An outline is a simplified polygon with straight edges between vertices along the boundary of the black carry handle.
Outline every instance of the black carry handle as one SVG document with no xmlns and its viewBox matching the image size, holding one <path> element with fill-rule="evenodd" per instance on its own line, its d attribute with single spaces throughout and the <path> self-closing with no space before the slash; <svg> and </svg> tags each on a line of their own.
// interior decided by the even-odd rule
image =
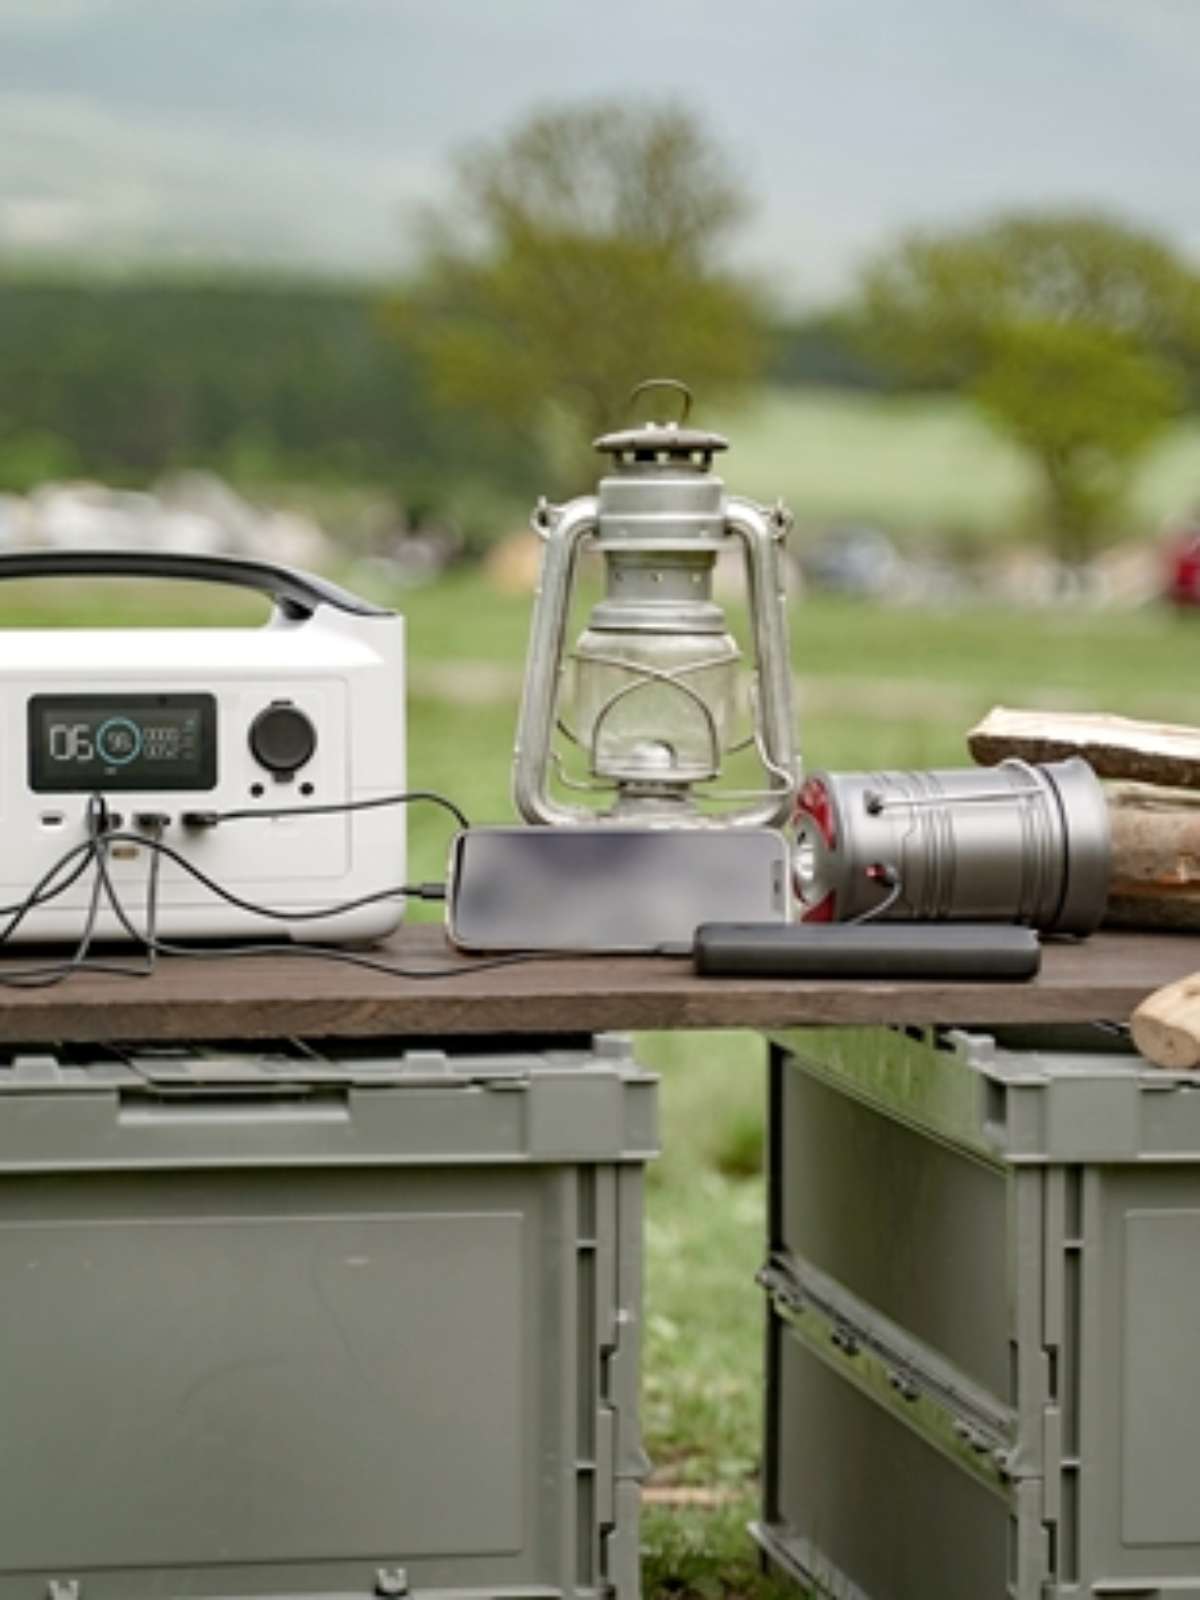
<svg viewBox="0 0 1200 1600">
<path fill-rule="evenodd" d="M 1026 980 L 1037 975 L 1042 952 L 1036 933 L 1024 927 L 992 924 L 760 924 L 708 923 L 696 929 L 693 955 L 696 972 L 709 976 L 820 978 Z"/>
<path fill-rule="evenodd" d="M 274 564 L 237 557 L 117 549 L 101 550 L 28 550 L 0 554 L 0 580 L 55 577 L 139 577 L 208 582 L 236 586 L 269 595 L 286 618 L 294 620 L 308 619 L 322 604 L 358 616 L 389 616 L 391 611 L 358 597 L 318 576 Z"/>
</svg>

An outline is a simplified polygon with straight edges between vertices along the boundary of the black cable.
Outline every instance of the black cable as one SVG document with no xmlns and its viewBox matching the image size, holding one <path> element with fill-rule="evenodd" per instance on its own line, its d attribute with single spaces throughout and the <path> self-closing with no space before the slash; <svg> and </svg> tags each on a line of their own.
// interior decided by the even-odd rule
<svg viewBox="0 0 1200 1600">
<path fill-rule="evenodd" d="M 127 933 L 146 954 L 145 964 L 135 968 L 127 965 L 105 964 L 102 968 L 89 963 L 88 971 L 102 970 L 116 975 L 146 977 L 153 975 L 157 964 L 155 951 L 147 941 L 147 937 L 152 941 L 157 927 L 160 855 L 152 850 L 150 854 L 150 867 L 147 879 L 147 935 L 143 934 L 131 923 L 108 869 L 107 850 L 97 855 L 97 873 L 102 881 L 107 901 L 118 921 Z"/>
<path fill-rule="evenodd" d="M 157 953 L 176 959 L 217 959 L 277 956 L 299 959 L 307 958 L 333 961 L 405 979 L 419 980 L 463 977 L 480 971 L 570 956 L 578 958 L 578 952 L 523 952 L 472 961 L 468 964 L 433 968 L 415 968 L 405 967 L 338 947 L 304 943 L 268 943 L 203 947 L 182 946 L 157 939 L 149 946 Z"/>
<path fill-rule="evenodd" d="M 150 852 L 150 865 L 147 881 L 147 937 L 150 942 L 147 950 L 149 966 L 153 969 L 155 954 L 152 945 L 157 932 L 159 884 L 162 855 L 161 850 L 155 849 Z M 164 824 L 159 820 L 152 824 L 154 831 L 152 836 L 157 844 L 161 842 L 161 835 Z M 115 911 L 118 899 L 114 893 L 110 893 L 110 901 Z"/>
<path fill-rule="evenodd" d="M 32 909 L 59 896 L 79 880 L 92 860 L 94 853 L 94 841 L 89 838 L 66 850 L 38 881 L 33 890 L 20 901 L 11 906 L 0 908 L 0 916 L 12 916 L 8 927 L 0 929 L 0 945 L 7 940 Z M 76 856 L 81 858 L 78 866 L 61 884 L 54 885 L 53 880 Z"/>
<path fill-rule="evenodd" d="M 334 946 L 300 943 L 224 944 L 202 947 L 180 945 L 160 939 L 148 929 L 144 933 L 136 927 L 104 867 L 103 874 L 109 901 L 124 931 L 150 954 L 180 959 L 217 959 L 272 956 L 329 960 L 397 977 L 416 980 L 460 977 L 471 973 L 541 960 L 577 956 L 578 952 L 522 952 L 472 961 L 468 964 L 434 968 L 411 968 Z M 133 837 L 156 854 L 160 853 L 178 861 L 188 870 L 196 870 L 161 841 L 137 835 Z M 118 833 L 107 837 L 108 844 L 122 837 Z M 196 876 L 206 880 L 206 875 L 195 872 Z"/>
<path fill-rule="evenodd" d="M 43 884 L 56 872 L 62 869 L 74 855 L 79 854 L 81 859 L 70 877 L 56 887 L 48 888 L 41 892 L 36 891 L 11 905 L 0 907 L 0 918 L 18 913 L 22 917 L 35 906 L 46 903 L 69 889 L 85 872 L 90 860 L 91 841 L 84 841 L 64 852 L 52 870 L 38 883 Z M 0 931 L 0 944 L 7 935 Z"/>
<path fill-rule="evenodd" d="M 48 987 L 63 981 L 84 964 L 95 933 L 103 887 L 103 878 L 99 870 L 94 879 L 83 929 L 75 950 L 70 957 L 52 964 L 33 965 L 7 972 L 0 972 L 0 985 L 12 988 L 31 988 Z M 97 863 L 106 847 L 103 838 L 87 841 Z"/>
<path fill-rule="evenodd" d="M 348 802 L 272 808 L 247 808 L 221 812 L 193 812 L 184 814 L 185 822 L 190 821 L 193 826 L 208 827 L 232 821 L 262 818 L 337 814 L 423 801 L 437 805 L 453 816 L 463 830 L 470 829 L 469 819 L 457 804 L 438 792 L 429 790 L 413 790 L 393 795 Z"/>
<path fill-rule="evenodd" d="M 94 858 L 95 840 L 88 839 L 64 852 L 37 882 L 25 899 L 12 908 L 11 918 L 7 926 L 0 930 L 0 944 L 5 943 L 28 914 L 36 905 L 45 903 L 61 893 L 80 877 Z M 80 867 L 66 881 L 55 888 L 50 886 L 56 876 L 77 854 L 82 857 Z"/>
<path fill-rule="evenodd" d="M 33 988 L 54 986 L 80 970 L 122 976 L 147 976 L 150 968 L 131 968 L 127 964 L 104 961 L 88 955 L 97 927 L 101 892 L 105 891 L 112 897 L 111 881 L 107 871 L 107 845 L 105 833 L 109 823 L 109 814 L 102 796 L 91 796 L 85 816 L 90 838 L 66 850 L 46 872 L 30 894 L 17 908 L 7 928 L 0 932 L 0 944 L 7 940 L 30 910 L 62 893 L 78 879 L 91 863 L 95 865 L 96 875 L 80 940 L 72 955 L 54 963 L 35 964 L 5 972 L 0 968 L 0 987 Z M 49 889 L 45 887 L 77 854 L 82 856 L 80 864 L 63 883 Z"/>
<path fill-rule="evenodd" d="M 538 952 L 524 952 L 472 962 L 468 965 L 439 968 L 408 968 L 333 946 L 299 943 L 224 944 L 204 947 L 178 945 L 137 929 L 109 881 L 110 899 L 113 909 L 126 933 L 148 951 L 178 959 L 219 959 L 247 957 L 282 956 L 330 960 L 408 979 L 448 978 L 497 967 L 509 966 L 543 958 Z"/>
<path fill-rule="evenodd" d="M 149 842 L 147 835 L 110 828 L 111 814 L 103 794 L 92 794 L 88 799 L 85 818 L 91 837 L 66 850 L 23 899 L 7 906 L 0 906 L 0 917 L 11 916 L 11 925 L 0 930 L 0 945 L 5 943 L 31 910 L 63 894 L 77 882 L 94 859 L 94 838 L 102 832 L 112 839 L 144 845 Z M 443 884 L 401 885 L 324 910 L 301 912 L 284 912 L 254 905 L 229 892 L 165 844 L 160 849 L 220 897 L 239 908 L 276 920 L 314 920 L 327 915 L 339 915 L 359 907 L 402 895 L 433 901 L 446 897 Z M 403 794 L 338 805 L 206 813 L 212 824 L 246 818 L 330 813 L 405 803 L 411 800 L 428 800 L 443 807 L 466 829 L 470 821 L 455 803 L 433 791 L 416 790 Z M 71 875 L 55 886 L 52 880 L 78 855 L 79 859 Z M 162 822 L 153 837 L 161 844 Z"/>
<path fill-rule="evenodd" d="M 892 865 L 882 865 L 870 870 L 869 874 L 874 880 L 887 885 L 889 891 L 881 901 L 856 917 L 849 920 L 848 926 L 860 925 L 874 921 L 884 916 L 900 898 L 903 886 L 902 879 L 898 869 Z"/>
<path fill-rule="evenodd" d="M 158 954 L 180 959 L 280 956 L 333 961 L 405 979 L 450 979 L 481 971 L 538 961 L 578 957 L 578 952 L 518 952 L 437 968 L 407 967 L 334 946 L 298 942 L 213 945 L 206 947 L 180 945 L 158 938 L 159 864 L 165 856 L 221 899 L 252 914 L 284 921 L 304 921 L 339 915 L 359 907 L 403 895 L 431 899 L 444 898 L 444 884 L 400 885 L 327 908 L 287 912 L 260 906 L 224 888 L 156 835 L 113 828 L 106 800 L 99 794 L 89 797 L 86 819 L 91 837 L 66 851 L 46 872 L 27 897 L 12 908 L 12 921 L 0 934 L 2 945 L 31 910 L 64 892 L 94 863 L 96 871 L 83 932 L 73 955 L 59 962 L 0 974 L 0 987 L 40 987 L 58 983 L 80 970 L 129 977 L 149 977 Z M 129 843 L 148 849 L 152 860 L 147 886 L 147 926 L 144 932 L 135 926 L 109 873 L 109 852 L 113 843 Z M 87 957 L 96 931 L 101 895 L 106 898 L 124 932 L 148 955 L 147 966 L 137 968 Z M 274 815 L 320 814 L 427 799 L 449 811 L 464 828 L 471 825 L 463 812 L 451 801 L 431 791 L 413 791 L 407 794 L 342 805 L 207 814 L 216 822 Z M 51 888 L 53 881 L 79 855 L 79 865 L 65 881 Z"/>
<path fill-rule="evenodd" d="M 316 920 L 345 914 L 361 907 L 402 896 L 431 900 L 444 899 L 444 885 L 431 883 L 394 886 L 330 906 L 304 910 L 284 910 L 262 906 L 238 895 L 220 884 L 178 851 L 161 840 L 141 833 L 119 830 L 106 835 L 110 842 L 130 843 L 145 847 L 163 855 L 193 877 L 212 893 L 237 908 L 269 919 L 288 922 Z"/>
</svg>

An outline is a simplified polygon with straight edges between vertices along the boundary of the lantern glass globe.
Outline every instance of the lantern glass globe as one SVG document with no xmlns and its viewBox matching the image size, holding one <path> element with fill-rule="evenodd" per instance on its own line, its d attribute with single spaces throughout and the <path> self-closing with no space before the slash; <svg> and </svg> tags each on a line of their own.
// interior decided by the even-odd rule
<svg viewBox="0 0 1200 1600">
<path fill-rule="evenodd" d="M 573 652 L 571 681 L 572 733 L 587 751 L 593 777 L 617 782 L 687 784 L 716 778 L 729 745 L 736 716 L 738 645 L 730 634 L 586 629 Z"/>
</svg>

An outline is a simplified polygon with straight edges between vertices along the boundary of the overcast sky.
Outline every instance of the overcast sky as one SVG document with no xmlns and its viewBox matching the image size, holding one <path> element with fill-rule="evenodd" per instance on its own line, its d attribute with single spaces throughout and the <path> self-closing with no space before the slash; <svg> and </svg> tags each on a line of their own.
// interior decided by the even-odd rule
<svg viewBox="0 0 1200 1600">
<path fill-rule="evenodd" d="M 1158 229 L 1200 261 L 1200 0 L 678 0 L 0 0 L 0 249 L 69 250 L 102 258 L 162 257 L 284 262 L 378 275 L 403 264 L 413 208 L 438 193 L 453 149 L 501 133 L 537 107 L 618 95 L 671 99 L 701 114 L 758 201 L 738 256 L 795 305 L 836 297 L 863 256 L 906 224 L 959 222 L 1013 206 L 1091 205 Z"/>
</svg>

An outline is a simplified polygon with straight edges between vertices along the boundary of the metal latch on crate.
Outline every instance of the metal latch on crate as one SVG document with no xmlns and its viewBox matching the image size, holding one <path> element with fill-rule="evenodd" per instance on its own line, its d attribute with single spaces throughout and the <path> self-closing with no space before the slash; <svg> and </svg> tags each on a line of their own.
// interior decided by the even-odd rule
<svg viewBox="0 0 1200 1600">
<path fill-rule="evenodd" d="M 309 1595 L 305 1600 L 412 1600 L 406 1568 L 399 1566 L 376 1568 L 372 1586 L 368 1591 L 326 1593 Z M 46 1583 L 45 1600 L 87 1600 L 81 1580 L 74 1578 L 49 1578 Z M 275 1600 L 288 1600 L 282 1595 Z"/>
<path fill-rule="evenodd" d="M 772 1258 L 757 1276 L 776 1312 L 810 1351 L 927 1440 L 988 1484 L 1006 1490 L 1012 1478 L 1015 1416 L 951 1365 L 809 1263 L 791 1255 Z"/>
</svg>

